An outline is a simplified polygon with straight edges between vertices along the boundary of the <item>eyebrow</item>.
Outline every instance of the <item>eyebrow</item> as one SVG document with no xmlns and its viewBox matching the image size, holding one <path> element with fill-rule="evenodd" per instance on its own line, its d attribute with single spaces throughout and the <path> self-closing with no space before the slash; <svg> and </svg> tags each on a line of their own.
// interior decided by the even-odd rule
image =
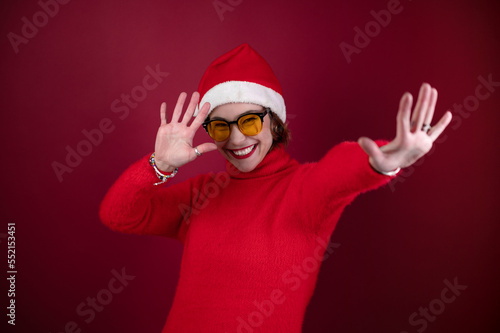
<svg viewBox="0 0 500 333">
<path fill-rule="evenodd" d="M 242 113 L 238 115 L 235 119 L 237 119 L 242 116 L 247 114 L 254 113 L 261 113 L 265 111 L 265 109 L 263 110 L 249 110 Z M 213 117 L 215 118 L 208 119 L 208 121 L 217 120 L 222 120 L 228 122 L 230 122 L 229 121 L 221 117 Z"/>
</svg>

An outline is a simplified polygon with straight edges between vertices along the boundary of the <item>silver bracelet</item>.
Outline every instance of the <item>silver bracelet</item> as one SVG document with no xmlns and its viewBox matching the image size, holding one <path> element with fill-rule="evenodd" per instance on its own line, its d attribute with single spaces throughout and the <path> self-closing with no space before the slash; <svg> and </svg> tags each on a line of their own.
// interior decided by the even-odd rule
<svg viewBox="0 0 500 333">
<path fill-rule="evenodd" d="M 386 172 L 380 171 L 376 169 L 369 163 L 372 169 L 376 172 L 383 175 L 390 176 L 394 176 L 400 172 L 401 168 L 399 167 L 392 171 Z"/>
<path fill-rule="evenodd" d="M 153 184 L 155 185 L 159 185 L 165 183 L 168 179 L 172 178 L 177 174 L 178 170 L 178 168 L 174 168 L 176 169 L 171 173 L 172 174 L 166 175 L 160 172 L 155 163 L 155 153 L 153 153 L 150 158 L 149 161 L 150 165 L 154 168 L 155 173 L 160 180 L 161 181 Z"/>
</svg>

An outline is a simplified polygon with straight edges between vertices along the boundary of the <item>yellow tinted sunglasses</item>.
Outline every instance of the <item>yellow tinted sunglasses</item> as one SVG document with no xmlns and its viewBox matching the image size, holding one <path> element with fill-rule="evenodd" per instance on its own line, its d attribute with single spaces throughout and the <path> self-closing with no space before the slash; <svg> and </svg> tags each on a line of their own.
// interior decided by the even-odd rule
<svg viewBox="0 0 500 333">
<path fill-rule="evenodd" d="M 239 116 L 235 121 L 229 122 L 225 120 L 221 119 L 210 120 L 201 124 L 204 128 L 210 136 L 210 137 L 216 141 L 223 141 L 227 140 L 230 136 L 231 132 L 231 124 L 237 124 L 238 128 L 242 134 L 249 136 L 254 136 L 261 132 L 264 119 L 263 118 L 270 112 L 270 108 L 265 108 L 263 113 L 249 113 Z"/>
</svg>

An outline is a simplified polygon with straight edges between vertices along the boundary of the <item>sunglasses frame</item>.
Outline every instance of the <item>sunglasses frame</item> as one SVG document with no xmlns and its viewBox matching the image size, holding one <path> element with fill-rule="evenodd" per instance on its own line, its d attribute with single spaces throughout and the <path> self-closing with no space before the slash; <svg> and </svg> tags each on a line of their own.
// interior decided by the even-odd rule
<svg viewBox="0 0 500 333">
<path fill-rule="evenodd" d="M 211 137 L 209 132 L 208 129 L 208 125 L 212 122 L 216 121 L 220 121 L 224 122 L 228 124 L 229 130 L 229 134 L 227 139 L 226 140 L 230 137 L 231 133 L 231 126 L 232 124 L 236 124 L 240 132 L 245 135 L 240 128 L 238 123 L 241 118 L 250 115 L 256 115 L 261 119 L 262 125 L 264 122 L 264 118 L 267 114 L 271 115 L 270 111 L 271 111 L 269 107 L 265 107 L 263 112 L 253 112 L 240 115 L 235 121 L 228 122 L 228 121 L 221 119 L 216 119 L 207 121 L 202 123 L 202 125 L 205 130 L 211 138 L 215 140 L 215 139 Z M 226 141 L 224 140 L 220 141 L 217 142 L 219 142 Z M 259 133 L 255 134 L 256 135 Z"/>
</svg>

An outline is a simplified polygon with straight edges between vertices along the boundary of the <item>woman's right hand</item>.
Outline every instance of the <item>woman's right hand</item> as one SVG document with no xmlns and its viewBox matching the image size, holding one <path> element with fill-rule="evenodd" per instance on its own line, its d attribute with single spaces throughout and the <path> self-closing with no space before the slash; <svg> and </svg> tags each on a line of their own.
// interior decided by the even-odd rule
<svg viewBox="0 0 500 333">
<path fill-rule="evenodd" d="M 199 100 L 199 93 L 194 91 L 189 104 L 181 120 L 182 111 L 187 95 L 184 91 L 179 97 L 172 116 L 170 123 L 167 123 L 166 110 L 166 102 L 162 103 L 160 108 L 161 124 L 158 130 L 155 145 L 155 162 L 157 167 L 162 171 L 171 172 L 176 168 L 180 167 L 194 160 L 198 157 L 193 146 L 193 139 L 196 132 L 207 116 L 210 106 L 209 102 L 204 104 L 197 115 L 189 126 L 187 126 L 194 113 Z M 196 147 L 201 154 L 216 150 L 217 146 L 214 143 L 208 142 L 199 145 Z"/>
</svg>

